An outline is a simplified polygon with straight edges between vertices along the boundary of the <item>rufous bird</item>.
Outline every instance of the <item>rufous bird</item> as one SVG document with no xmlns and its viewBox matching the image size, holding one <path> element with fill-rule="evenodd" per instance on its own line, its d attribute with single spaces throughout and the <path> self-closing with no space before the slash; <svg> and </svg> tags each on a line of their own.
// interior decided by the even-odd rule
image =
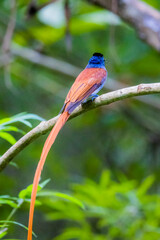
<svg viewBox="0 0 160 240">
<path fill-rule="evenodd" d="M 32 231 L 33 219 L 34 209 L 37 191 L 37 189 L 41 174 L 47 155 L 59 132 L 64 125 L 75 108 L 89 99 L 93 99 L 92 100 L 98 96 L 97 94 L 102 88 L 107 78 L 107 71 L 105 67 L 105 59 L 101 53 L 94 53 L 90 59 L 86 67 L 78 76 L 72 86 L 67 96 L 63 106 L 61 114 L 55 125 L 49 135 L 44 145 L 38 165 L 35 174 L 33 182 L 33 186 L 31 198 L 29 217 L 28 230 L 28 236 L 27 240 L 32 240 Z"/>
</svg>

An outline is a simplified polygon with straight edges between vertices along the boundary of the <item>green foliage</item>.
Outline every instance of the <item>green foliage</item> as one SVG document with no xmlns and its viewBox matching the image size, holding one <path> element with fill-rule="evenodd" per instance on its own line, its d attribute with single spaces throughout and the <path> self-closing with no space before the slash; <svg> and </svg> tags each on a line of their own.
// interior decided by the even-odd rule
<svg viewBox="0 0 160 240">
<path fill-rule="evenodd" d="M 136 181 L 125 180 L 121 176 L 119 181 L 112 180 L 109 171 L 104 171 L 102 174 L 98 183 L 88 179 L 83 184 L 74 184 L 72 187 L 72 195 L 79 201 L 83 203 L 84 207 L 80 207 L 73 202 L 68 200 L 68 198 L 62 199 L 56 199 L 54 194 L 50 191 L 47 197 L 47 192 L 41 192 L 40 196 L 46 197 L 42 199 L 43 205 L 48 207 L 50 209 L 46 215 L 48 220 L 62 220 L 66 219 L 67 223 L 61 234 L 53 239 L 60 240 L 67 240 L 72 239 L 87 240 L 91 239 L 95 240 L 108 239 L 117 239 L 121 240 L 130 239 L 134 240 L 139 239 L 143 240 L 150 239 L 158 240 L 160 237 L 160 228 L 159 224 L 160 218 L 160 196 L 158 195 L 148 193 L 149 189 L 153 183 L 154 179 L 151 175 L 143 181 L 139 186 Z"/>
<path fill-rule="evenodd" d="M 27 230 L 29 229 L 24 225 L 18 222 L 9 220 L 15 215 L 15 214 L 17 210 L 21 208 L 24 203 L 30 202 L 30 199 L 33 185 L 32 184 L 27 187 L 27 188 L 20 191 L 18 195 L 18 197 L 12 197 L 8 195 L 0 196 L 0 208 L 1 208 L 5 205 L 7 205 L 13 209 L 6 220 L 0 220 L 0 239 L 6 235 L 8 234 L 10 224 L 18 225 L 19 226 Z M 41 191 L 47 184 L 50 180 L 51 179 L 47 179 L 39 184 L 38 187 L 38 194 L 36 195 L 43 197 L 55 197 L 59 199 L 64 199 L 62 200 L 68 201 L 74 205 L 76 205 L 79 207 L 84 208 L 83 204 L 76 198 L 67 194 L 58 192 L 48 191 Z M 36 206 L 39 205 L 41 205 L 41 202 L 37 200 L 36 201 Z M 35 233 L 33 231 L 33 235 L 36 237 Z"/>
<path fill-rule="evenodd" d="M 12 209 L 9 215 L 6 220 L 0 220 L 0 239 L 7 235 L 8 233 L 10 224 L 17 225 L 25 229 L 27 229 L 27 227 L 20 223 L 15 221 L 12 221 L 10 220 L 16 212 L 22 205 L 24 202 L 24 200 L 16 197 L 12 197 L 8 195 L 2 195 L 4 196 L 0 196 L 0 209 L 6 205 L 7 205 L 12 208 Z"/>
<path fill-rule="evenodd" d="M 17 225 L 25 229 L 26 230 L 28 230 L 28 228 L 24 225 L 18 222 L 14 221 L 10 221 L 4 220 L 5 221 L 0 220 L 0 224 L 1 223 L 5 224 L 6 227 L 6 224 L 12 224 Z M 4 236 L 3 234 L 1 237 L 1 234 L 0 236 L 0 240 L 2 237 L 3 236 Z M 35 237 L 37 236 L 33 233 L 33 234 Z M 6 236 L 7 232 L 5 232 L 5 234 Z M 2 224 L 2 226 L 3 226 L 3 225 Z"/>
<path fill-rule="evenodd" d="M 18 196 L 19 196 L 20 199 L 26 199 L 26 198 L 31 196 L 33 184 L 29 185 L 26 189 L 21 190 Z M 46 180 L 38 185 L 38 187 L 37 191 L 39 191 L 46 186 L 46 184 L 51 180 L 49 179 Z"/>
<path fill-rule="evenodd" d="M 137 181 L 129 180 L 120 175 L 118 181 L 112 180 L 111 173 L 107 170 L 103 171 L 98 183 L 93 181 L 90 179 L 86 179 L 84 183 L 78 184 L 73 184 L 69 193 L 57 192 L 43 189 L 50 180 L 47 180 L 39 184 L 38 193 L 38 201 L 36 201 L 36 206 L 41 205 L 49 210 L 45 214 L 48 221 L 68 220 L 63 229 L 61 226 L 61 233 L 53 239 L 58 240 L 67 240 L 72 239 L 83 240 L 87 240 L 91 239 L 96 240 L 110 239 L 115 240 L 117 239 L 122 240 L 128 239 L 135 240 L 137 239 L 146 240 L 152 239 L 157 240 L 160 238 L 160 228 L 159 224 L 160 218 L 160 196 L 155 194 L 150 194 L 148 193 L 154 181 L 154 177 L 152 176 L 147 177 L 141 184 L 137 184 Z M 28 202 L 31 195 L 32 184 L 18 194 L 18 198 L 9 196 L 0 196 L 0 202 L 1 206 L 6 205 L 10 206 L 12 210 L 7 220 L 1 220 L 0 222 L 2 231 L 0 233 L 0 238 L 7 234 L 9 229 L 10 224 L 17 225 L 27 230 L 27 227 L 18 222 L 10 220 L 18 209 L 19 210 L 24 202 Z"/>
<path fill-rule="evenodd" d="M 1 208 L 5 205 L 11 206 L 12 210 L 7 219 L 5 220 L 0 220 L 0 239 L 6 235 L 7 235 L 9 228 L 10 224 L 18 225 L 19 226 L 27 230 L 29 229 L 24 225 L 18 222 L 9 220 L 15 215 L 15 214 L 18 209 L 20 209 L 25 202 L 30 202 L 30 200 L 32 189 L 32 185 L 30 185 L 25 189 L 21 190 L 18 195 L 18 197 L 12 197 L 8 195 L 0 196 L 0 208 Z M 39 184 L 38 187 L 38 191 L 39 191 L 45 187 L 46 185 L 50 180 L 48 179 Z M 36 205 L 41 203 L 38 201 L 36 201 Z M 33 231 L 33 235 L 36 237 L 35 233 Z"/>
<path fill-rule="evenodd" d="M 61 239 L 132 240 L 159 240 L 159 218 L 160 146 L 160 127 L 159 94 L 155 96 L 144 96 L 139 98 L 141 102 L 134 99 L 125 100 L 106 107 L 102 107 L 84 114 L 68 122 L 59 135 L 48 156 L 42 176 L 43 179 L 52 178 L 49 184 L 50 190 L 41 190 L 41 183 L 39 187 L 38 196 L 34 218 L 34 228 L 41 240 L 49 240 L 56 237 Z M 142 83 L 160 82 L 160 55 L 139 38 L 135 30 L 115 15 L 103 9 L 84 0 L 69 0 L 70 19 L 68 30 L 65 15 L 65 0 L 59 0 L 43 8 L 33 17 L 27 18 L 27 9 L 31 0 L 22 0 L 16 1 L 6 0 L 0 2 L 0 29 L 1 43 L 4 40 L 13 8 L 12 4 L 16 3 L 16 22 L 9 49 L 12 53 L 7 64 L 1 47 L 0 54 L 0 119 L 7 115 L 14 117 L 0 121 L 0 149 L 2 154 L 31 127 L 31 121 L 35 126 L 37 120 L 43 120 L 35 115 L 22 112 L 32 112 L 47 119 L 56 115 L 62 107 L 66 95 L 75 78 L 70 67 L 71 76 L 65 75 L 63 71 L 63 61 L 83 69 L 94 52 L 102 52 L 106 59 L 106 65 L 108 72 L 108 80 L 101 93 L 120 88 L 119 84 L 130 86 Z M 1 239 L 26 239 L 24 229 L 6 221 L 13 221 L 25 225 L 27 224 L 29 203 L 32 185 L 28 185 L 32 182 L 34 173 L 46 136 L 42 136 L 24 149 L 11 163 L 15 168 L 8 166 L 0 175 L 0 194 L 4 196 L 0 197 L 0 220 L 7 222 L 1 224 L 0 235 Z M 26 59 L 26 53 L 20 51 L 24 47 L 32 49 L 40 54 L 61 60 L 58 72 L 37 63 L 40 60 L 29 54 Z M 160 9 L 160 0 L 142 0 L 158 10 Z M 108 171 L 103 173 L 98 184 L 97 179 L 105 168 L 111 171 L 114 178 L 120 181 L 113 181 Z M 40 0 L 34 1 L 39 7 L 50 0 Z M 82 184 L 75 184 L 67 191 L 67 187 L 70 182 Z M 14 53 L 16 49 L 21 52 L 19 56 Z M 24 113 L 20 115 L 13 116 L 16 113 Z"/>
<path fill-rule="evenodd" d="M 0 121 L 0 137 L 4 139 L 9 142 L 9 143 L 13 145 L 16 141 L 16 139 L 9 133 L 7 132 L 19 132 L 23 134 L 25 134 L 25 132 L 19 128 L 12 125 L 18 122 L 19 122 L 31 128 L 32 126 L 32 125 L 29 120 L 36 120 L 43 121 L 44 119 L 35 114 L 28 114 L 24 112 L 23 113 L 17 114 L 11 117 L 2 119 Z"/>
<path fill-rule="evenodd" d="M 36 195 L 43 197 L 55 197 L 63 199 L 65 199 L 65 200 L 77 205 L 78 206 L 83 209 L 84 209 L 84 207 L 83 203 L 76 198 L 72 196 L 71 196 L 68 194 L 63 193 L 59 192 L 49 191 L 43 191 L 39 193 Z"/>
</svg>

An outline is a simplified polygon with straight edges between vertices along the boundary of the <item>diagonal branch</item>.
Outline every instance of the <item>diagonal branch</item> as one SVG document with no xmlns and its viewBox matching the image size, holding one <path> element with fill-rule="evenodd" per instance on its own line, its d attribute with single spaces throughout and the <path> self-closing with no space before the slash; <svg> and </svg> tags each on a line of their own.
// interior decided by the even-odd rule
<svg viewBox="0 0 160 240">
<path fill-rule="evenodd" d="M 159 52 L 160 52 L 160 12 L 144 2 L 139 0 L 119 0 L 115 1 L 115 5 L 113 8 L 113 0 L 88 0 L 90 3 L 98 5 L 111 11 L 118 15 L 121 18 L 127 23 L 129 23 L 135 30 L 140 39 L 144 40 L 147 44 L 151 46 Z"/>
<path fill-rule="evenodd" d="M 69 63 L 40 53 L 32 49 L 24 47 L 22 47 L 16 44 L 15 43 L 13 48 L 12 46 L 12 54 L 16 56 L 20 57 L 33 63 L 51 70 L 56 71 L 68 76 L 76 78 L 78 75 L 83 69 L 80 68 L 73 65 Z M 109 77 L 106 85 L 105 85 L 103 89 L 108 89 L 109 91 L 113 91 L 120 88 L 124 88 L 128 87 L 127 85 L 119 82 L 119 81 L 110 78 Z M 150 99 L 135 97 L 139 101 L 149 105 L 155 108 L 160 109 L 159 101 L 155 101 L 157 100 L 150 98 Z M 0 58 L 0 67 L 1 65 L 1 56 Z M 49 86 L 50 90 L 52 89 Z"/>
<path fill-rule="evenodd" d="M 83 107 L 81 106 L 77 107 L 73 113 L 71 115 L 70 119 L 75 117 L 85 112 L 103 105 L 107 105 L 117 101 L 136 96 L 146 95 L 156 93 L 160 93 L 160 83 L 153 83 L 149 84 L 142 84 L 118 90 L 104 94 L 96 98 L 94 102 L 89 102 L 83 105 Z M 29 132 L 14 144 L 0 159 L 0 170 L 4 169 L 11 160 L 28 145 L 40 136 L 48 132 L 53 127 L 59 116 L 59 115 L 50 120 L 42 122 L 36 127 Z"/>
<path fill-rule="evenodd" d="M 69 76 L 75 77 L 80 73 L 81 69 L 67 62 L 48 56 L 47 56 L 36 51 L 25 47 L 22 47 L 16 44 L 14 44 L 11 51 L 13 55 L 20 57 L 33 63 L 44 67 L 52 70 L 57 71 Z"/>
</svg>

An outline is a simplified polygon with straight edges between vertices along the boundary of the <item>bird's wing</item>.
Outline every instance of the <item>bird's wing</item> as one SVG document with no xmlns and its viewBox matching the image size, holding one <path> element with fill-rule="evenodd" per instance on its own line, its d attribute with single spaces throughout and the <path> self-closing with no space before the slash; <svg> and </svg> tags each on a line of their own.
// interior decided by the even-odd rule
<svg viewBox="0 0 160 240">
<path fill-rule="evenodd" d="M 70 103 L 75 103 L 83 101 L 85 99 L 91 95 L 102 83 L 102 82 L 106 77 L 106 70 L 105 70 L 101 68 L 90 68 L 82 71 L 77 78 L 71 88 L 66 98 L 65 103 L 65 104 Z"/>
</svg>

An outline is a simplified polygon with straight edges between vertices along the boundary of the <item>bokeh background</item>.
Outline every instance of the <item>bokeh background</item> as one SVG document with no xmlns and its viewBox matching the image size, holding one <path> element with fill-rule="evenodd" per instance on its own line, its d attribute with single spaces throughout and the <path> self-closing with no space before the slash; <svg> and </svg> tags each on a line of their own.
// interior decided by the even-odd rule
<svg viewBox="0 0 160 240">
<path fill-rule="evenodd" d="M 37 235 L 37 239 L 46 240 L 54 239 L 59 240 L 71 239 L 90 240 L 101 240 L 105 239 L 112 240 L 130 239 L 143 240 L 160 240 L 160 173 L 160 99 L 158 94 L 129 99 L 95 109 L 77 117 L 68 122 L 60 133 L 48 156 L 43 172 L 41 181 L 50 179 L 46 186 L 39 192 L 34 219 L 34 231 Z M 83 69 L 94 52 L 102 52 L 106 59 L 106 67 L 108 71 L 108 81 L 100 94 L 113 90 L 143 83 L 159 82 L 160 76 L 160 56 L 158 52 L 139 39 L 135 30 L 113 13 L 83 0 L 57 1 L 49 5 L 47 0 L 31 1 L 27 0 L 0 0 L 0 40 L 2 44 L 0 60 L 0 125 L 0 154 L 2 155 L 14 142 L 31 129 L 24 120 L 28 120 L 34 128 L 39 122 L 40 118 L 49 119 L 57 115 L 62 107 L 66 94 L 79 72 Z M 32 183 L 33 177 L 46 136 L 40 137 L 21 152 L 13 160 L 0 174 L 0 239 L 26 239 L 27 231 L 20 224 L 27 226 L 30 194 L 31 189 L 23 190 Z M 145 0 L 147 4 L 160 11 L 160 2 L 156 0 Z M 3 122 L 14 121 L 7 124 L 13 128 L 3 130 Z M 10 117 L 20 113 L 25 113 L 14 118 Z"/>
</svg>

